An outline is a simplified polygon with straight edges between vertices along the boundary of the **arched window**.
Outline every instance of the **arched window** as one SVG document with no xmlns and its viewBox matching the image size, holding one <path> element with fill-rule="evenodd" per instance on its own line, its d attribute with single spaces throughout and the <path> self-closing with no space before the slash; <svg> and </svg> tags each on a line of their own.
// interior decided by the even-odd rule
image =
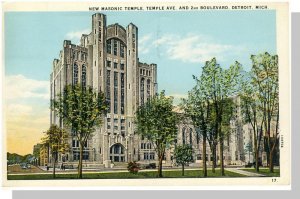
<svg viewBox="0 0 300 199">
<path fill-rule="evenodd" d="M 81 79 L 82 83 L 82 87 L 86 87 L 86 66 L 84 65 L 82 65 L 82 74 Z"/>
<path fill-rule="evenodd" d="M 185 132 L 186 128 L 184 127 L 182 130 L 182 143 L 185 144 L 186 144 L 186 133 Z"/>
<path fill-rule="evenodd" d="M 78 82 L 78 65 L 75 63 L 73 67 L 73 83 L 75 86 Z"/>
</svg>

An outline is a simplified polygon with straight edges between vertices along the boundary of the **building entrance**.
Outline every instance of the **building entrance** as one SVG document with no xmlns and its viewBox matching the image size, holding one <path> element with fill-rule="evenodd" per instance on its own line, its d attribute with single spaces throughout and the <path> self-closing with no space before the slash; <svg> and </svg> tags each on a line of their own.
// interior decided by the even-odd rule
<svg viewBox="0 0 300 199">
<path fill-rule="evenodd" d="M 125 155 L 124 151 L 125 149 L 122 145 L 118 143 L 119 144 L 113 144 L 115 145 L 111 146 L 110 151 L 110 160 L 114 162 L 125 162 Z"/>
</svg>

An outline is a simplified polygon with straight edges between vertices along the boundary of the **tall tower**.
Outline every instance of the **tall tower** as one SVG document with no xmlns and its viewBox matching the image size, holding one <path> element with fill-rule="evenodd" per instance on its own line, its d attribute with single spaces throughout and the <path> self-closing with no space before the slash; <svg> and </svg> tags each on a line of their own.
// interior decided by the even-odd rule
<svg viewBox="0 0 300 199">
<path fill-rule="evenodd" d="M 128 150 L 130 154 L 128 156 L 129 161 L 132 161 L 134 156 L 134 124 L 133 126 L 134 120 L 134 115 L 137 109 L 138 105 L 138 92 L 139 88 L 138 75 L 138 29 L 134 24 L 130 23 L 127 27 L 126 31 L 127 33 L 127 123 L 128 135 L 130 138 L 130 146 L 131 146 Z"/>
<path fill-rule="evenodd" d="M 92 33 L 93 45 L 92 72 L 92 85 L 94 89 L 99 90 L 104 90 L 104 80 L 105 64 L 106 50 L 105 52 L 106 46 L 106 16 L 103 14 L 97 13 L 92 16 Z"/>
<path fill-rule="evenodd" d="M 105 91 L 105 75 L 106 71 L 105 67 L 106 53 L 106 17 L 104 14 L 99 13 L 92 15 L 92 30 L 90 39 L 93 41 L 90 41 L 92 47 L 92 51 L 90 55 L 91 59 L 90 58 L 91 63 L 90 68 L 92 78 L 91 79 L 91 84 L 96 91 Z M 105 124 L 100 127 L 102 128 L 97 128 L 93 136 L 93 149 L 95 153 L 95 159 L 98 160 L 103 159 L 107 160 L 108 158 L 107 153 L 103 153 L 101 156 L 101 151 L 105 147 L 107 147 L 107 137 L 105 129 Z M 100 157 L 104 155 L 106 157 Z"/>
<path fill-rule="evenodd" d="M 138 103 L 138 85 L 139 87 L 137 76 L 138 78 L 138 69 L 137 71 L 138 63 L 138 29 L 134 24 L 130 23 L 127 27 L 127 106 L 128 128 L 128 134 L 133 134 L 134 129 L 133 127 L 134 115 L 137 109 Z"/>
</svg>

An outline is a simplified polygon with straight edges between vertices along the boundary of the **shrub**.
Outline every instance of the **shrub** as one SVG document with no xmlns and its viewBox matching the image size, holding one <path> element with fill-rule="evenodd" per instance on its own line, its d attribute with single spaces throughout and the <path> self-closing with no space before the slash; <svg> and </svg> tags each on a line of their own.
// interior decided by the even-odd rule
<svg viewBox="0 0 300 199">
<path fill-rule="evenodd" d="M 135 161 L 133 162 L 129 162 L 127 168 L 130 173 L 137 174 L 140 169 L 140 165 L 136 162 Z"/>
</svg>

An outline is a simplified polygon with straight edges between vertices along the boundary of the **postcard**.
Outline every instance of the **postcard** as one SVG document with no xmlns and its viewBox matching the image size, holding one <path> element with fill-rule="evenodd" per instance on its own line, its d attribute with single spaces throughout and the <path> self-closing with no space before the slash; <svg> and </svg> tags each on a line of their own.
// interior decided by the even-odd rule
<svg viewBox="0 0 300 199">
<path fill-rule="evenodd" d="M 3 185 L 8 187 L 29 186 L 89 186 L 106 187 L 113 186 L 134 188 L 139 186 L 187 189 L 202 189 L 207 186 L 227 186 L 234 190 L 236 186 L 268 188 L 290 187 L 291 180 L 290 79 L 289 46 L 289 24 L 288 3 L 235 3 L 165 2 L 161 3 L 147 2 L 140 3 L 84 2 L 63 3 L 59 2 L 4 2 L 3 7 L 3 53 L 3 102 L 4 118 L 2 127 L 4 139 L 3 150 Z"/>
</svg>

